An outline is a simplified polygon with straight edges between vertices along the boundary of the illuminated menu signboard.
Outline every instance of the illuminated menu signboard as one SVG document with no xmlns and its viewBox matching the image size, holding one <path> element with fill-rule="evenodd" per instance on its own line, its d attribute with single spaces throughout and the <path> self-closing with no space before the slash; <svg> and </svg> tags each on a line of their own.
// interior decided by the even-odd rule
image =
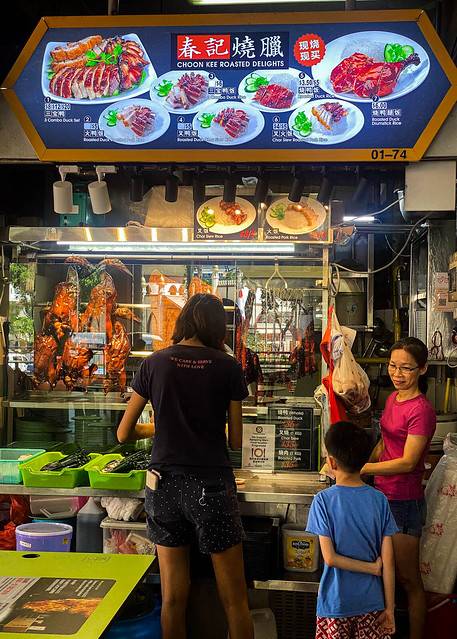
<svg viewBox="0 0 457 639">
<path fill-rule="evenodd" d="M 5 93 L 41 159 L 57 161 L 333 161 L 403 161 L 420 159 L 456 100 L 456 69 L 424 12 L 414 11 L 354 12 L 348 13 L 181 16 L 131 16 L 42 19 L 4 85 Z"/>
</svg>

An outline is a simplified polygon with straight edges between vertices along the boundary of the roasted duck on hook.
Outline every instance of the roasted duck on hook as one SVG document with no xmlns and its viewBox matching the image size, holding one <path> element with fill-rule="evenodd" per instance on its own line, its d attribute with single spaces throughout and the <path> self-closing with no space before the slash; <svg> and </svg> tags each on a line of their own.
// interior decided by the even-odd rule
<svg viewBox="0 0 457 639">
<path fill-rule="evenodd" d="M 106 371 L 105 378 L 103 385 L 105 393 L 116 391 L 124 392 L 126 388 L 126 372 L 125 365 L 130 352 L 131 346 L 129 338 L 125 328 L 121 322 L 116 321 L 114 325 L 114 332 L 111 342 L 105 348 L 105 363 Z"/>
</svg>

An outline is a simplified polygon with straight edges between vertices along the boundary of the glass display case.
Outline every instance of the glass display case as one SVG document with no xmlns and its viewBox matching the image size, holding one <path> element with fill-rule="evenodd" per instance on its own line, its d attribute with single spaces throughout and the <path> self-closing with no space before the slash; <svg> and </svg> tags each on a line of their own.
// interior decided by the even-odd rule
<svg viewBox="0 0 457 639">
<path fill-rule="evenodd" d="M 46 443 L 48 447 L 75 444 L 97 451 L 108 450 L 116 445 L 115 432 L 127 399 L 131 382 L 142 360 L 152 353 L 170 345 L 176 318 L 189 296 L 199 292 L 209 292 L 220 296 L 227 313 L 226 348 L 242 365 L 250 392 L 244 407 L 244 424 L 273 425 L 274 454 L 265 470 L 313 470 L 317 469 L 319 417 L 312 398 L 321 378 L 320 338 L 327 311 L 326 265 L 322 250 L 313 257 L 275 259 L 270 257 L 260 259 L 162 256 L 146 259 L 131 256 L 94 258 L 62 253 L 59 257 L 38 253 L 35 260 L 17 261 L 11 264 L 8 396 L 5 403 L 8 410 L 7 440 L 25 446 Z M 248 455 L 232 452 L 233 465 L 249 467 Z M 141 418 L 144 423 L 153 421 L 152 407 L 147 407 Z"/>
</svg>

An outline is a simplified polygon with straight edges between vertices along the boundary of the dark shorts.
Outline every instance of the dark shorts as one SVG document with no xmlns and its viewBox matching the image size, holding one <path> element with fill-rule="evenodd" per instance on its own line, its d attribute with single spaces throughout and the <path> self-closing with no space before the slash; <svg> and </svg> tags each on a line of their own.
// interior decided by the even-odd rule
<svg viewBox="0 0 457 639">
<path fill-rule="evenodd" d="M 427 509 L 425 499 L 416 500 L 389 500 L 391 511 L 397 525 L 400 533 L 410 535 L 416 537 L 421 537 L 422 529 L 425 524 L 427 513 Z"/>
<path fill-rule="evenodd" d="M 243 533 L 236 492 L 235 480 L 221 477 L 208 479 L 187 475 L 163 474 L 157 490 L 146 489 L 145 507 L 150 538 L 155 544 L 168 547 L 188 546 L 196 539 L 200 552 L 207 554 L 222 552 L 242 541 Z"/>
</svg>

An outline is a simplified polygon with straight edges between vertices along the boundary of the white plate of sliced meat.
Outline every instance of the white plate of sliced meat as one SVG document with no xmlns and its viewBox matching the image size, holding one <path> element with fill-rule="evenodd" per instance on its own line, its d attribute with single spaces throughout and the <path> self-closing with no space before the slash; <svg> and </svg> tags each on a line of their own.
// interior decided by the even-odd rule
<svg viewBox="0 0 457 639">
<path fill-rule="evenodd" d="M 294 111 L 289 118 L 289 128 L 299 140 L 310 144 L 323 145 L 340 144 L 354 137 L 364 128 L 364 117 L 362 111 L 355 105 L 344 100 L 328 98 L 308 102 L 305 106 Z"/>
<path fill-rule="evenodd" d="M 243 102 L 263 111 L 276 113 L 289 111 L 300 107 L 310 100 L 313 96 L 306 93 L 312 90 L 312 79 L 303 72 L 293 68 L 281 70 L 261 70 L 252 72 L 243 78 L 238 87 L 238 95 Z"/>
<path fill-rule="evenodd" d="M 143 94 L 149 90 L 157 75 L 144 47 L 136 34 L 130 34 L 105 38 L 97 33 L 75 42 L 48 42 L 43 59 L 42 76 L 42 91 L 45 96 L 64 102 L 79 104 L 93 104 L 106 103 Z"/>
<path fill-rule="evenodd" d="M 199 111 L 193 119 L 193 126 L 201 140 L 214 145 L 223 146 L 229 146 L 243 144 L 257 137 L 263 130 L 265 121 L 262 113 L 256 109 L 241 102 L 231 101 L 217 102 L 217 103 L 204 110 Z"/>
<path fill-rule="evenodd" d="M 162 136 L 168 129 L 170 125 L 170 115 L 162 106 L 145 99 L 132 98 L 109 106 L 101 113 L 99 120 L 99 128 L 108 139 L 118 144 L 129 145 L 146 144 Z"/>
<path fill-rule="evenodd" d="M 153 84 L 150 91 L 151 99 L 160 103 L 170 112 L 178 114 L 194 113 L 200 110 L 216 103 L 221 95 L 217 94 L 219 81 L 214 75 L 204 71 L 191 71 L 187 72 L 179 71 L 170 71 L 160 76 Z"/>
</svg>

